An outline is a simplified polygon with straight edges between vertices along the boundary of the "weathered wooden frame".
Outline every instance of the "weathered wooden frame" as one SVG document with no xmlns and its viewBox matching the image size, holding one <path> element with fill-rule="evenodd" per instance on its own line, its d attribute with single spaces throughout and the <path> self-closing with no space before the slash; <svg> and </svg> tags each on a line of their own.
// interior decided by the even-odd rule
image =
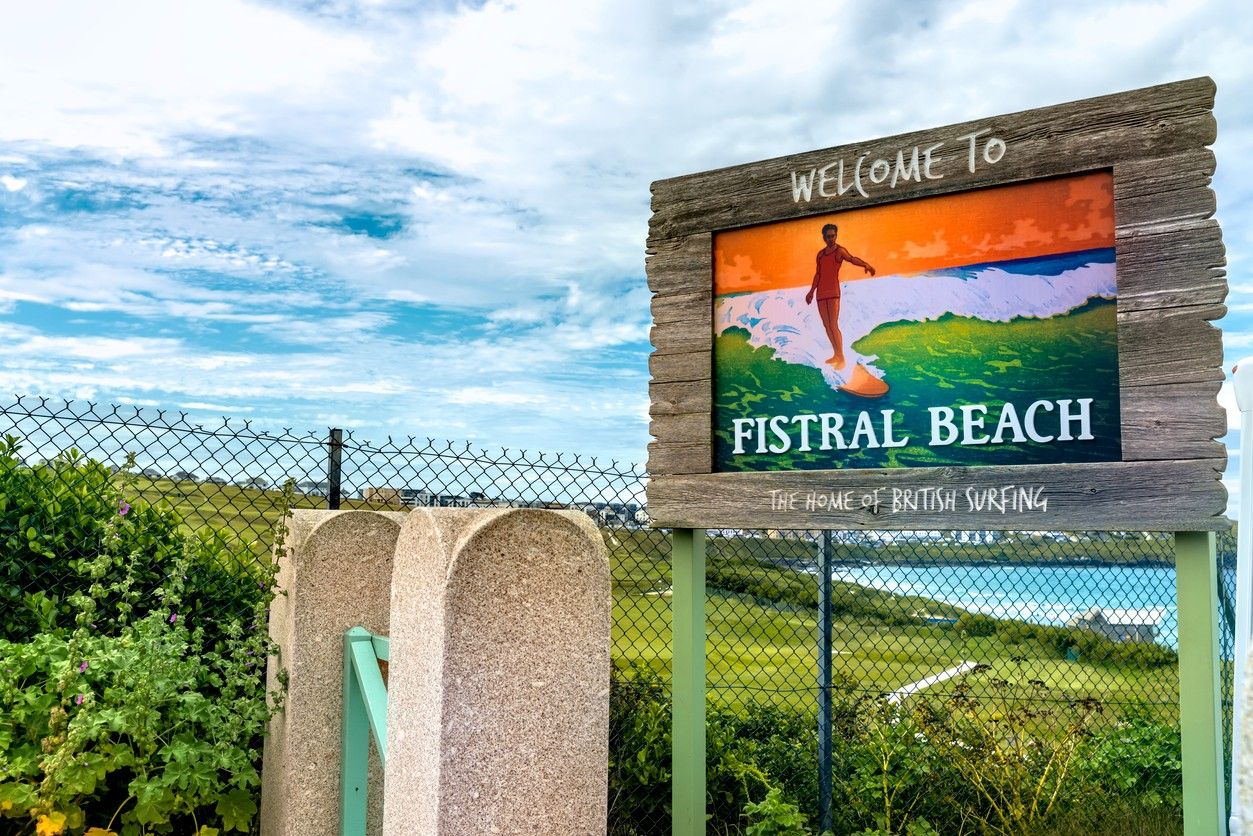
<svg viewBox="0 0 1253 836">
<path fill-rule="evenodd" d="M 1226 432 L 1226 417 L 1216 398 L 1223 378 L 1221 332 L 1209 322 L 1225 314 L 1225 255 L 1210 182 L 1216 161 L 1208 146 L 1216 137 L 1213 81 L 1196 79 L 654 182 L 646 267 L 652 292 L 651 414 L 647 501 L 654 524 L 684 528 L 993 529 L 1219 530 L 1226 527 L 1225 447 L 1215 440 Z M 1100 169 L 1113 170 L 1118 297 L 1117 308 L 1123 461 L 1112 463 L 732 473 L 712 473 L 713 234 L 718 230 Z M 986 129 L 1006 142 L 1008 150 L 997 164 L 976 170 L 950 165 L 943 179 L 902 182 L 894 189 L 796 203 L 791 190 L 791 172 L 867 154 L 869 160 Z M 1008 485 L 1043 487 L 1049 507 L 1028 513 L 891 511 L 892 488 L 992 489 Z M 849 490 L 869 498 L 877 488 L 882 503 L 835 511 L 816 508 L 810 497 Z"/>
</svg>

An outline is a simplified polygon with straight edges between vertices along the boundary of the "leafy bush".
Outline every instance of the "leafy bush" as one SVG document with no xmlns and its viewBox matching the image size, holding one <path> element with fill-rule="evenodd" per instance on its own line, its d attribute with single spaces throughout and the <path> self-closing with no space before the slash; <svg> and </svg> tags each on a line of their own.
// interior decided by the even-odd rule
<svg viewBox="0 0 1253 836">
<path fill-rule="evenodd" d="M 955 627 L 959 632 L 971 637 L 988 637 L 996 634 L 998 625 L 997 619 L 987 615 L 975 613 L 966 613 L 958 618 Z"/>
<path fill-rule="evenodd" d="M 1007 643 L 1035 642 L 1062 657 L 1072 650 L 1078 653 L 1085 661 L 1153 668 L 1176 665 L 1178 658 L 1176 651 L 1155 643 L 1132 641 L 1122 642 L 1114 641 L 1096 632 L 1084 628 L 1040 625 L 1006 619 L 994 621 L 996 634 Z"/>
<path fill-rule="evenodd" d="M 1181 737 L 1179 728 L 1154 720 L 1147 708 L 1133 708 L 1115 725 L 1097 732 L 1085 743 L 1081 762 L 1084 776 L 1092 783 L 1102 784 L 1123 797 L 1136 797 L 1145 808 L 1163 807 L 1178 811 L 1182 806 Z"/>
<path fill-rule="evenodd" d="M 264 569 L 253 559 L 251 544 L 239 543 L 208 530 L 189 536 L 174 511 L 144 504 L 125 491 L 110 469 L 71 450 L 33 467 L 21 463 L 19 439 L 7 435 L 0 443 L 0 548 L 5 556 L 0 565 L 0 639 L 23 642 L 41 631 L 65 629 L 72 609 L 68 599 L 95 586 L 98 590 L 118 584 L 125 575 L 132 599 L 127 603 L 94 593 L 96 631 L 107 633 L 159 602 L 153 595 L 167 579 L 171 565 L 190 549 L 193 557 L 185 563 L 185 608 L 206 615 L 202 620 L 214 644 L 222 639 L 211 627 L 219 613 L 248 613 L 264 595 Z M 88 577 L 106 552 L 115 556 L 102 573 Z M 111 520 L 124 516 L 127 525 L 108 525 Z"/>
<path fill-rule="evenodd" d="M 745 806 L 745 814 L 749 822 L 745 836 L 806 836 L 809 832 L 806 826 L 807 818 L 796 805 L 790 803 L 783 799 L 781 791 L 777 786 L 769 790 L 765 799 L 758 804 L 750 803 Z"/>
<path fill-rule="evenodd" d="M 966 785 L 928 733 L 934 725 L 933 705 L 925 700 L 902 706 L 877 698 L 864 698 L 854 702 L 846 698 L 837 731 L 834 768 L 836 797 L 833 806 L 840 818 L 836 832 L 896 833 L 929 833 L 933 822 L 944 832 L 961 832 L 961 812 L 965 803 L 973 800 Z"/>
<path fill-rule="evenodd" d="M 798 788 L 806 799 L 816 798 L 817 760 L 812 724 L 799 715 L 769 706 L 752 705 L 736 712 L 710 705 L 707 718 L 706 783 L 710 833 L 741 833 L 748 822 L 748 805 L 768 804 L 757 816 L 760 822 L 784 809 L 766 800 L 772 790 L 782 790 L 779 803 L 796 806 Z M 632 666 L 613 669 L 610 694 L 609 833 L 621 836 L 670 833 L 671 762 L 671 704 L 660 677 L 646 668 Z"/>
<path fill-rule="evenodd" d="M 182 831 L 208 836 L 223 830 L 248 831 L 255 814 L 260 739 L 269 716 L 263 674 L 272 647 L 265 631 L 266 612 L 273 593 L 270 565 L 236 576 L 220 567 L 231 559 L 217 536 L 185 534 L 173 512 L 124 500 L 129 486 L 124 472 L 116 485 L 102 466 L 71 453 L 33 469 L 16 464 L 16 442 L 9 438 L 0 457 L 0 480 L 15 490 L 0 513 L 20 561 L 5 553 L 6 581 L 30 572 L 27 561 L 35 555 L 56 570 L 34 576 L 44 587 L 25 594 L 26 609 L 4 620 L 7 639 L 0 638 L 0 817 L 25 820 L 41 834 L 87 831 L 94 836 Z"/>
<path fill-rule="evenodd" d="M 1177 728 L 1155 721 L 1147 711 L 1133 711 L 1111 728 L 1097 721 L 1104 709 L 1099 703 L 1066 700 L 1041 686 L 997 680 L 991 693 L 975 698 L 961 691 L 948 699 L 914 699 L 901 706 L 839 689 L 833 696 L 833 832 L 873 836 L 933 836 L 938 833 L 1040 834 L 1106 832 L 1115 823 L 1127 833 L 1165 834 L 1178 824 L 1181 786 Z M 733 710 L 709 703 L 706 760 L 708 833 L 807 833 L 817 816 L 817 736 L 813 714 L 753 702 Z M 631 667 L 615 669 L 611 685 L 610 834 L 668 834 L 670 791 L 670 704 L 663 682 L 650 669 Z"/>
<path fill-rule="evenodd" d="M 651 670 L 636 665 L 613 670 L 610 685 L 610 708 L 609 797 L 608 808 L 609 832 L 621 836 L 651 833 L 662 824 L 669 822 L 671 767 L 671 705 L 662 680 Z"/>
</svg>

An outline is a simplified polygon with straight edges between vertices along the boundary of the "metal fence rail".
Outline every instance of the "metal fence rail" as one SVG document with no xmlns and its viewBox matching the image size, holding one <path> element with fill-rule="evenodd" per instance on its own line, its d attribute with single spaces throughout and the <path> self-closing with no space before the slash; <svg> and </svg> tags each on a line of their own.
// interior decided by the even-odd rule
<svg viewBox="0 0 1253 836">
<path fill-rule="evenodd" d="M 1177 691 L 1174 553 L 1169 535 L 1039 532 L 817 532 L 707 531 L 707 676 L 712 709 L 747 724 L 763 710 L 816 719 L 820 699 L 847 706 L 862 698 L 996 701 L 1007 708 L 1033 706 L 1042 725 L 1079 701 L 1094 700 L 1112 716 L 1132 709 L 1177 722 Z M 649 528 L 640 467 L 573 456 L 481 450 L 465 444 L 410 438 L 371 443 L 346 430 L 268 432 L 241 420 L 194 421 L 184 413 L 28 397 L 0 400 L 0 433 L 21 439 L 17 454 L 27 468 L 53 461 L 70 449 L 117 469 L 134 453 L 130 484 L 136 499 L 173 506 L 189 528 L 213 528 L 258 560 L 270 552 L 275 522 L 285 501 L 298 507 L 398 509 L 423 505 L 575 508 L 587 512 L 603 531 L 614 574 L 614 661 L 624 677 L 615 693 L 627 702 L 646 699 L 654 681 L 663 700 L 670 673 L 670 533 Z M 610 788 L 613 833 L 669 833 L 669 782 L 664 768 L 644 786 L 633 785 L 630 805 Z M 38 590 L 63 582 L 38 555 L 9 551 L 0 566 L 0 606 L 21 609 Z M 1219 538 L 1220 592 L 1233 601 L 1234 537 Z M 815 777 L 801 805 L 816 816 L 830 778 Z M 614 717 L 612 748 L 640 733 L 623 715 Z M 832 742 L 846 729 L 826 730 L 821 742 L 813 736 L 829 765 Z M 1224 654 L 1231 653 L 1231 621 L 1222 618 Z M 1229 675 L 1222 696 L 1230 707 Z"/>
</svg>

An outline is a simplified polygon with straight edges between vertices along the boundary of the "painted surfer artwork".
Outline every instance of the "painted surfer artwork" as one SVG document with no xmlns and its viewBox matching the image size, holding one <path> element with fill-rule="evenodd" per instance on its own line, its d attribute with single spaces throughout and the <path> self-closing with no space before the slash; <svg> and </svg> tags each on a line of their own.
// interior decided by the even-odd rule
<svg viewBox="0 0 1253 836">
<path fill-rule="evenodd" d="M 714 403 L 715 471 L 730 471 L 1033 464 L 1114 461 L 1121 458 L 1112 174 L 1106 171 L 870 207 L 716 233 L 714 240 Z"/>
</svg>

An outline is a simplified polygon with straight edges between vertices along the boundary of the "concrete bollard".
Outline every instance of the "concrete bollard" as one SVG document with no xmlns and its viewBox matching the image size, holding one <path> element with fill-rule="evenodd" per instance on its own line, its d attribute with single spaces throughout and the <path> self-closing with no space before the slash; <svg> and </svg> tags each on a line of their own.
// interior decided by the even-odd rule
<svg viewBox="0 0 1253 836">
<path fill-rule="evenodd" d="M 289 682 L 282 711 L 271 720 L 264 745 L 261 836 L 301 836 L 338 832 L 342 719 L 343 632 L 358 625 L 380 635 L 388 632 L 392 569 L 396 540 L 405 514 L 392 512 L 295 510 L 281 556 L 277 585 L 284 592 L 270 606 L 270 633 L 280 647 L 279 659 L 269 661 L 268 689 L 279 689 L 278 670 L 286 669 Z M 369 834 L 381 833 L 384 775 L 372 746 L 371 754 Z"/>
<path fill-rule="evenodd" d="M 397 543 L 391 602 L 387 789 L 383 832 L 389 836 L 468 836 L 472 834 L 602 834 L 606 833 L 608 708 L 610 653 L 610 586 L 608 561 L 601 535 L 584 513 L 516 509 L 418 509 L 406 518 Z"/>
</svg>

